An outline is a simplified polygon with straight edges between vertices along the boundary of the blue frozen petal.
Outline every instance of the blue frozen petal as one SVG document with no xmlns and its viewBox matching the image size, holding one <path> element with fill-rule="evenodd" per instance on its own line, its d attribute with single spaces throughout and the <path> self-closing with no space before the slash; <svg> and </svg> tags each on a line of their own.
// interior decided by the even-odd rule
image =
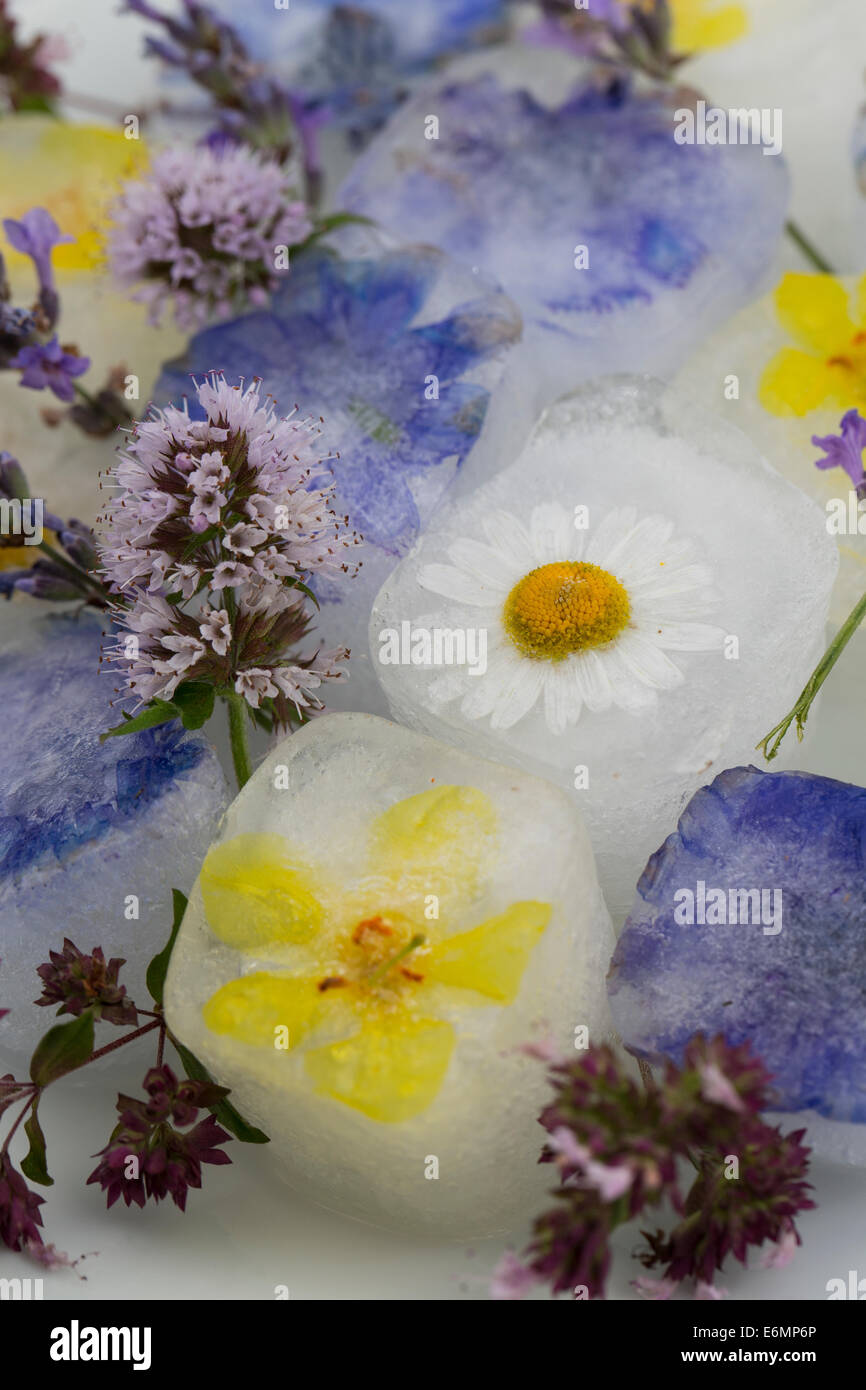
<svg viewBox="0 0 866 1390">
<path fill-rule="evenodd" d="M 206 330 L 192 339 L 184 356 L 166 365 L 154 392 L 157 402 L 178 401 L 189 392 L 189 378 L 217 368 L 231 378 L 259 376 L 282 410 L 299 404 L 304 411 L 325 418 L 325 447 L 341 457 L 333 463 L 340 505 L 369 544 L 381 546 L 391 557 L 404 554 L 475 441 L 485 416 L 490 392 L 474 378 L 519 334 L 519 322 L 512 306 L 496 293 L 480 290 L 477 300 L 459 303 L 431 324 L 423 322 L 424 311 L 449 266 L 446 258 L 432 248 L 415 247 L 347 260 L 321 249 L 301 255 L 270 308 Z M 419 513 L 412 480 L 425 475 L 423 515 Z M 440 488 L 429 486 L 441 474 Z"/>
<path fill-rule="evenodd" d="M 866 789 L 799 772 L 769 774 L 750 767 L 725 771 L 691 800 L 676 830 L 649 861 L 612 962 L 609 989 L 614 1020 L 626 1043 L 643 1057 L 681 1059 L 685 1044 L 695 1032 L 722 1033 L 731 1044 L 750 1040 L 772 1072 L 780 1110 L 814 1109 L 833 1120 L 866 1122 Z M 725 922 L 680 924 L 689 893 L 694 895 L 695 915 L 700 916 L 701 883 L 706 897 L 715 889 L 723 892 Z M 760 921 L 754 922 L 755 898 L 745 923 L 731 921 L 731 891 L 778 891 L 780 899 L 766 898 Z M 781 905 L 781 930 L 772 910 Z"/>
</svg>

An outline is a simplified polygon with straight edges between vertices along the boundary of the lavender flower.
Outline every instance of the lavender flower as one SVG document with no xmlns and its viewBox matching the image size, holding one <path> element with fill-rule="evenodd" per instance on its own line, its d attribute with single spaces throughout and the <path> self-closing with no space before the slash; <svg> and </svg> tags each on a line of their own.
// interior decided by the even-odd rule
<svg viewBox="0 0 866 1390">
<path fill-rule="evenodd" d="M 56 397 L 66 402 L 73 402 L 75 395 L 73 380 L 82 375 L 89 369 L 91 359 L 78 356 L 62 347 L 55 334 L 48 343 L 23 346 L 8 366 L 22 370 L 20 385 L 33 390 L 50 389 Z"/>
<path fill-rule="evenodd" d="M 142 1208 L 148 1198 L 158 1202 L 170 1196 L 179 1209 L 185 1210 L 188 1188 L 201 1188 L 201 1164 L 225 1165 L 232 1161 L 220 1148 L 231 1136 L 210 1116 L 196 1124 L 200 1108 L 214 1104 L 228 1094 L 227 1089 L 208 1082 L 179 1080 L 166 1064 L 150 1068 L 143 1083 L 149 1099 L 143 1101 L 120 1094 L 117 1103 L 120 1118 L 107 1145 L 99 1152 L 100 1162 L 86 1181 L 99 1184 L 107 1194 L 108 1208 L 122 1196 L 127 1206 L 135 1203 Z"/>
<path fill-rule="evenodd" d="M 10 245 L 33 261 L 39 284 L 39 305 L 48 327 L 53 327 L 59 314 L 59 300 L 56 291 L 52 261 L 53 250 L 58 245 L 71 242 L 75 239 L 62 233 L 52 215 L 43 207 L 35 207 L 26 212 L 19 221 L 4 218 L 3 227 Z"/>
<path fill-rule="evenodd" d="M 44 529 L 54 535 L 62 549 L 56 550 L 44 538 L 39 549 L 39 559 L 28 567 L 0 570 L 0 596 L 10 599 L 15 591 L 41 599 L 59 601 L 81 601 L 103 609 L 109 606 L 108 594 L 95 572 L 97 560 L 95 536 L 86 525 L 75 519 L 65 522 L 47 511 L 42 518 Z M 8 452 L 0 451 L 0 499 L 23 501 L 31 496 L 26 477 L 18 462 Z M 11 534 L 0 538 L 0 549 L 6 544 L 17 548 L 24 538 Z"/>
<path fill-rule="evenodd" d="M 213 316 L 226 317 L 251 305 L 262 306 L 279 282 L 281 255 L 288 269 L 287 253 L 307 240 L 314 230 L 306 205 L 297 196 L 284 170 L 243 145 L 219 148 L 173 149 L 160 153 L 143 179 L 128 182 L 113 210 L 114 226 L 111 236 L 111 263 L 118 282 L 129 288 L 141 286 L 134 297 L 149 304 L 151 322 L 158 322 L 165 306 L 172 302 L 177 323 L 186 330 L 200 326 Z"/>
<path fill-rule="evenodd" d="M 839 435 L 811 436 L 811 443 L 824 451 L 825 457 L 816 460 L 816 467 L 823 470 L 840 467 L 846 472 L 855 488 L 866 492 L 866 473 L 864 469 L 863 455 L 866 448 L 866 422 L 857 409 L 851 409 L 841 418 Z"/>
<path fill-rule="evenodd" d="M 312 619 L 306 583 L 313 573 L 329 578 L 355 573 L 346 553 L 359 539 L 330 506 L 334 483 L 318 451 L 319 425 L 294 415 L 282 419 L 261 397 L 261 383 L 233 387 L 217 374 L 195 385 L 197 405 L 206 418 L 197 420 L 172 405 L 136 426 L 115 473 L 119 494 L 109 505 L 102 523 L 101 560 L 109 585 L 129 606 L 117 608 L 123 631 L 110 653 L 139 702 L 170 701 L 182 684 L 204 682 L 225 698 L 241 697 L 254 712 L 265 706 L 277 725 L 289 726 L 292 711 L 322 707 L 317 693 L 325 680 L 341 678 L 346 651 L 321 652 L 301 658 L 291 650 L 306 636 Z"/>
<path fill-rule="evenodd" d="M 561 47 L 578 56 L 587 57 L 603 65 L 614 78 L 626 76 L 630 71 L 642 73 L 657 81 L 668 81 L 684 57 L 671 51 L 671 21 L 668 0 L 592 0 L 590 8 L 577 10 L 572 0 L 541 0 L 542 20 L 526 30 L 524 36 L 534 43 Z"/>
</svg>

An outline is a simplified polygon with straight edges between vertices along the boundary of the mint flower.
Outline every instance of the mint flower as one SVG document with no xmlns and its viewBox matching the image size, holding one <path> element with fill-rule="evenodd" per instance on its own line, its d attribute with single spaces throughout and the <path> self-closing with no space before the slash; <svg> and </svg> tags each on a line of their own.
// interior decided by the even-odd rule
<svg viewBox="0 0 866 1390">
<path fill-rule="evenodd" d="M 200 327 L 213 317 L 227 318 L 249 307 L 265 305 L 288 265 L 283 259 L 312 235 L 314 228 L 305 203 L 298 196 L 286 171 L 247 146 L 224 144 L 220 147 L 174 148 L 158 153 L 144 177 L 128 182 L 113 209 L 114 226 L 110 234 L 110 261 L 119 285 L 135 291 L 134 298 L 149 305 L 151 323 L 158 323 L 166 306 L 171 305 L 178 325 L 188 330 Z"/>
</svg>

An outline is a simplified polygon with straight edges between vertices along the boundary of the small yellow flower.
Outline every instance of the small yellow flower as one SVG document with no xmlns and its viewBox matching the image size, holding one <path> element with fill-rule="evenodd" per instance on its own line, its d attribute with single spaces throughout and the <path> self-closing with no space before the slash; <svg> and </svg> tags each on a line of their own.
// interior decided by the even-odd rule
<svg viewBox="0 0 866 1390">
<path fill-rule="evenodd" d="M 214 934 L 234 949 L 276 963 L 277 969 L 258 970 L 227 983 L 210 998 L 203 1011 L 206 1024 L 213 1031 L 250 1046 L 273 1047 L 277 1030 L 287 1029 L 289 1049 L 304 1045 L 303 1065 L 316 1090 L 384 1124 L 408 1120 L 431 1105 L 444 1081 L 456 1040 L 455 1025 L 434 1015 L 457 998 L 473 1007 L 510 1004 L 516 998 L 531 952 L 551 917 L 551 904 L 524 900 L 472 926 L 472 905 L 484 890 L 496 836 L 496 814 L 488 796 L 469 786 L 442 786 L 402 800 L 378 817 L 371 828 L 366 872 L 345 886 L 305 860 L 280 834 L 242 834 L 209 851 L 200 880 L 206 917 Z"/>
<path fill-rule="evenodd" d="M 745 9 L 739 4 L 721 3 L 717 0 L 669 0 L 673 24 L 673 48 L 680 53 L 690 53 L 725 46 L 737 40 L 748 31 L 748 19 Z"/>
<path fill-rule="evenodd" d="M 52 260 L 58 273 L 100 269 L 104 260 L 103 244 L 108 208 L 125 180 L 140 172 L 147 161 L 142 140 L 128 140 L 115 129 L 67 124 L 47 117 L 29 115 L 3 118 L 3 140 L 0 146 L 0 186 L 3 217 L 16 219 L 33 206 L 44 206 L 51 212 L 62 231 L 75 240 L 57 247 Z M 30 268 L 26 257 L 3 245 L 3 254 L 13 272 Z"/>
<path fill-rule="evenodd" d="M 782 327 L 802 346 L 782 348 L 767 366 L 760 383 L 759 398 L 765 409 L 778 416 L 803 416 L 825 404 L 843 409 L 866 406 L 866 276 L 860 280 L 852 306 L 847 288 L 831 275 L 790 273 L 783 278 L 775 293 L 775 305 Z"/>
</svg>

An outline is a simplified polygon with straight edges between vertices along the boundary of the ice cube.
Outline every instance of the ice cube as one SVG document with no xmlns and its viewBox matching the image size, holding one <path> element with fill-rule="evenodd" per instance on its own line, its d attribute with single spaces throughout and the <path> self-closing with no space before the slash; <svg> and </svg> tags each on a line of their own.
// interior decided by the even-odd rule
<svg viewBox="0 0 866 1390">
<path fill-rule="evenodd" d="M 695 790 L 718 768 L 752 757 L 755 745 L 789 710 L 823 649 L 827 602 L 839 562 L 819 508 L 770 468 L 743 434 L 649 379 L 613 378 L 583 389 L 550 408 L 515 464 L 497 475 L 494 459 L 478 460 L 492 475 L 483 485 L 443 507 L 377 596 L 371 622 L 371 652 L 395 719 L 448 741 L 548 778 L 569 790 L 588 823 L 613 921 L 623 920 L 645 861 Z"/>
<path fill-rule="evenodd" d="M 855 191 L 846 136 L 863 98 L 863 54 L 866 49 L 866 9 L 861 0 L 829 0 L 817 6 L 813 0 L 747 0 L 748 31 L 737 42 L 701 53 L 681 69 L 682 80 L 701 90 L 714 105 L 728 109 L 755 108 L 781 112 L 782 150 L 791 175 L 791 213 L 832 264 L 845 271 L 866 266 L 866 244 L 857 235 Z"/>
<path fill-rule="evenodd" d="M 109 708 L 113 680 L 99 669 L 102 624 L 93 615 L 43 614 L 33 599 L 15 599 L 0 611 L 0 699 L 6 731 L 0 752 L 0 1002 L 11 1011 L 0 1022 L 0 1058 L 27 1056 L 51 1022 L 53 1011 L 32 1006 L 42 989 L 35 968 L 68 937 L 86 954 L 101 945 L 106 955 L 126 958 L 120 978 L 131 996 L 147 1005 L 144 977 L 147 964 L 168 938 L 172 915 L 172 888 L 188 891 L 226 802 L 226 786 L 217 759 L 202 736 L 187 734 L 174 725 L 100 742 L 99 734 L 121 721 L 120 707 Z"/>
<path fill-rule="evenodd" d="M 525 47 L 486 50 L 472 61 L 473 76 L 441 78 L 401 108 L 356 164 L 335 196 L 335 205 L 371 216 L 398 238 L 431 240 L 472 268 L 492 274 L 518 303 L 527 323 L 522 348 L 508 379 L 513 390 L 532 389 L 536 407 L 545 405 L 589 375 L 609 371 L 653 371 L 658 376 L 678 365 L 696 342 L 761 289 L 779 241 L 787 202 L 787 177 L 782 158 L 764 156 L 760 146 L 677 144 L 674 108 L 661 96 L 602 94 L 590 83 L 562 99 L 563 54 Z M 547 91 L 539 95 L 545 70 L 551 75 Z M 572 83 L 582 71 L 571 63 Z"/>
<path fill-rule="evenodd" d="M 508 349 L 520 334 L 520 318 L 514 306 L 496 287 L 472 277 L 432 247 L 387 248 L 368 232 L 343 239 L 352 252 L 341 258 L 322 251 L 300 256 L 272 307 L 205 330 L 193 338 L 184 356 L 167 365 L 157 386 L 157 400 L 178 402 L 189 390 L 189 374 L 202 376 L 216 364 L 231 378 L 259 375 L 285 415 L 295 406 L 323 420 L 322 453 L 328 455 L 337 483 L 337 508 L 364 537 L 361 574 L 350 581 L 317 586 L 321 607 L 315 630 L 327 648 L 342 645 L 352 648 L 351 681 L 328 692 L 330 707 L 384 711 L 375 677 L 369 668 L 364 638 L 374 595 L 394 564 L 407 551 L 476 443 L 485 421 L 490 393 L 499 379 Z M 508 422 L 500 411 L 484 446 L 498 456 Z"/>
<path fill-rule="evenodd" d="M 614 1020 L 626 1044 L 645 1059 L 680 1058 L 686 1041 L 697 1031 L 711 1037 L 721 1032 L 732 1045 L 748 1040 L 773 1076 L 774 1109 L 809 1113 L 809 1140 L 820 1152 L 850 1162 L 866 1162 L 866 1029 L 862 1002 L 866 983 L 866 948 L 862 928 L 866 906 L 862 865 L 866 820 L 866 789 L 800 772 L 769 774 L 741 766 L 724 772 L 692 799 L 675 830 L 648 863 L 612 963 L 609 987 Z"/>
<path fill-rule="evenodd" d="M 547 1092 L 544 1069 L 521 1050 L 527 1041 L 552 1041 L 565 1053 L 608 1036 L 604 981 L 613 936 L 585 830 L 572 804 L 550 784 L 480 759 L 366 714 L 325 715 L 276 747 L 233 803 L 192 894 L 172 959 L 165 998 L 171 1026 L 232 1092 L 238 1107 L 269 1133 L 275 1157 L 290 1183 L 326 1207 L 381 1225 L 466 1237 L 504 1230 L 531 1210 L 550 1180 L 538 1166 L 538 1116 Z"/>
<path fill-rule="evenodd" d="M 853 482 L 842 468 L 818 469 L 816 462 L 824 453 L 811 439 L 839 433 L 842 414 L 856 405 L 866 414 L 866 394 L 859 365 L 866 322 L 861 306 L 864 282 L 848 276 L 837 283 L 819 274 L 792 272 L 785 275 L 773 292 L 745 308 L 701 345 L 675 378 L 675 387 L 699 405 L 715 412 L 744 431 L 776 469 L 821 504 L 828 529 L 839 546 L 841 565 L 831 610 L 832 620 L 842 622 L 866 588 L 866 504 L 859 506 Z"/>
</svg>

